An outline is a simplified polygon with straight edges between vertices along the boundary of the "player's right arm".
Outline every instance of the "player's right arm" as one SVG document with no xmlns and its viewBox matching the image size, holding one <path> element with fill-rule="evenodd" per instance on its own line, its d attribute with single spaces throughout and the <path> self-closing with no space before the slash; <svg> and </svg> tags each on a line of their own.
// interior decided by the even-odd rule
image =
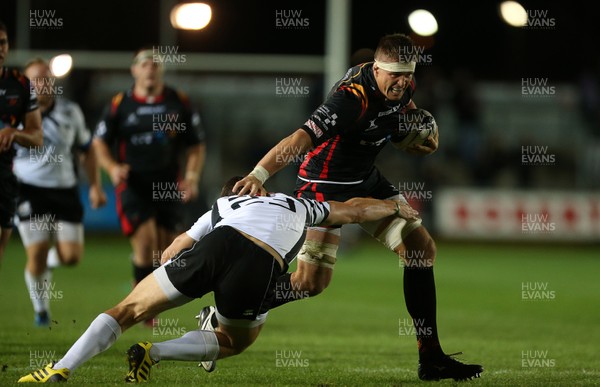
<svg viewBox="0 0 600 387">
<path fill-rule="evenodd" d="M 389 216 L 397 216 L 409 220 L 413 220 L 418 218 L 418 212 L 412 208 L 409 204 L 390 200 L 381 200 L 369 198 L 354 198 L 344 202 L 327 201 L 330 205 L 330 211 L 329 215 L 320 225 L 326 226 L 335 225 L 341 225 L 351 223 L 360 223 L 380 220 Z"/>
<path fill-rule="evenodd" d="M 161 265 L 173 258 L 183 250 L 191 248 L 195 242 L 199 240 L 213 229 L 212 224 L 212 211 L 208 211 L 198 219 L 195 223 L 189 230 L 175 238 L 171 245 L 164 250 L 161 256 Z"/>
<path fill-rule="evenodd" d="M 173 258 L 181 251 L 185 249 L 190 249 L 196 241 L 192 238 L 185 232 L 175 238 L 173 242 L 164 250 L 161 256 L 161 264 L 165 263 L 169 260 Z"/>
<path fill-rule="evenodd" d="M 112 98 L 111 104 L 106 109 L 101 120 L 97 126 L 92 144 L 97 158 L 98 164 L 108 173 L 112 183 L 116 186 L 125 181 L 128 176 L 130 168 L 128 164 L 118 162 L 112 157 L 109 146 L 116 138 L 117 126 L 117 111 L 124 94 L 121 93 Z"/>
<path fill-rule="evenodd" d="M 338 134 L 349 132 L 359 118 L 366 110 L 366 98 L 360 90 L 353 86 L 343 85 L 330 95 L 324 103 L 317 108 L 303 126 L 287 137 L 282 140 L 262 158 L 251 173 L 234 186 L 233 191 L 240 195 L 264 195 L 266 192 L 263 187 L 264 182 L 270 177 L 289 164 L 292 160 L 296 160 L 312 148 L 321 144 Z"/>
<path fill-rule="evenodd" d="M 313 146 L 311 138 L 307 132 L 302 129 L 298 129 L 289 136 L 283 139 L 266 154 L 259 162 L 251 173 L 236 183 L 232 190 L 239 195 L 265 195 L 266 191 L 263 186 L 267 178 L 273 175 L 286 166 L 298 156 L 304 154 Z"/>
<path fill-rule="evenodd" d="M 118 185 L 126 180 L 128 176 L 130 167 L 126 164 L 118 163 L 111 155 L 108 145 L 100 137 L 95 137 L 92 144 L 99 164 L 108 174 L 114 186 Z"/>
</svg>

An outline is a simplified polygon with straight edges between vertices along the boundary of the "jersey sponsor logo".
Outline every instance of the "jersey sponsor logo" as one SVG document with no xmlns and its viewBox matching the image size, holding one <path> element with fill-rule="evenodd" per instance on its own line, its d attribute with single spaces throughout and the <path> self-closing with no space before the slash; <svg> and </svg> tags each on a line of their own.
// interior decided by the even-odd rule
<svg viewBox="0 0 600 387">
<path fill-rule="evenodd" d="M 137 108 L 136 113 L 141 116 L 142 115 L 149 115 L 165 113 L 166 111 L 166 106 L 164 105 L 158 105 L 156 106 L 141 106 Z"/>
<path fill-rule="evenodd" d="M 154 137 L 152 132 L 148 133 L 143 133 L 133 134 L 130 139 L 132 145 L 148 145 L 152 143 L 153 141 L 153 137 Z"/>
<path fill-rule="evenodd" d="M 329 130 L 329 125 L 334 126 L 335 126 L 337 122 L 336 120 L 338 117 L 336 113 L 331 114 L 330 110 L 327 106 L 323 106 L 323 105 L 318 108 L 313 116 L 313 117 L 318 119 L 320 121 L 325 125 L 325 129 Z"/>
</svg>

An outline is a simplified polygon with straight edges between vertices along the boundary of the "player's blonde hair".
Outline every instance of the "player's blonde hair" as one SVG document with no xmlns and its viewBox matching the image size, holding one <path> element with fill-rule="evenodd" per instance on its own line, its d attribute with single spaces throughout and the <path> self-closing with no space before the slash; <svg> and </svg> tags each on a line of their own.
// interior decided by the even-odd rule
<svg viewBox="0 0 600 387">
<path fill-rule="evenodd" d="M 380 60 L 387 61 L 384 59 L 393 58 L 399 58 L 401 53 L 400 47 L 413 47 L 414 43 L 412 39 L 408 36 L 404 34 L 396 33 L 383 36 L 380 40 L 374 55 L 375 60 Z"/>
</svg>

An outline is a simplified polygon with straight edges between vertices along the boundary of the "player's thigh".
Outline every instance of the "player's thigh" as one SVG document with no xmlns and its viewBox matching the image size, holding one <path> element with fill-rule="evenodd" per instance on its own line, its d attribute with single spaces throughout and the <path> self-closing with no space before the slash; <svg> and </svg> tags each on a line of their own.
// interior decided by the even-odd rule
<svg viewBox="0 0 600 387">
<path fill-rule="evenodd" d="M 310 270 L 317 271 L 319 270 L 324 271 L 332 270 L 337 260 L 337 250 L 339 246 L 341 238 L 341 228 L 312 227 L 307 230 L 306 238 L 298 255 L 298 266 L 300 262 L 307 263 L 315 267 Z M 309 270 L 309 265 L 304 267 Z"/>
<path fill-rule="evenodd" d="M 122 231 L 126 236 L 131 237 L 138 231 L 139 227 L 147 222 L 151 218 L 155 217 L 154 202 L 152 202 L 147 185 L 140 182 L 129 182 L 118 185 L 115 189 L 116 207 L 118 216 Z"/>
<path fill-rule="evenodd" d="M 318 294 L 328 286 L 333 276 L 333 269 L 337 259 L 337 251 L 340 243 L 341 233 L 341 228 L 318 228 L 309 228 L 306 238 L 300 251 L 297 257 L 297 269 L 292 275 L 292 283 L 296 290 L 308 291 L 312 295 Z"/>
</svg>

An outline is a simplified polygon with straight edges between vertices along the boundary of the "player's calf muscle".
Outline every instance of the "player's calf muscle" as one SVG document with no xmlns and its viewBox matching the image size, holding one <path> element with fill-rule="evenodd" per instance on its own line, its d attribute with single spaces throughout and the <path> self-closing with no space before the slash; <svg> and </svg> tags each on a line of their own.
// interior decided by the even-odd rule
<svg viewBox="0 0 600 387">
<path fill-rule="evenodd" d="M 413 231 L 404 239 L 404 246 L 400 246 L 394 251 L 407 263 L 418 261 L 423 261 L 417 267 L 426 267 L 433 266 L 437 252 L 435 242 L 424 227 L 419 227 Z M 414 267 L 418 265 L 410 265 Z"/>
<path fill-rule="evenodd" d="M 329 284 L 331 280 L 333 270 L 325 267 L 311 264 L 298 260 L 298 269 L 291 276 L 291 283 L 293 290 L 307 292 L 310 297 L 315 296 L 321 293 Z"/>
</svg>

